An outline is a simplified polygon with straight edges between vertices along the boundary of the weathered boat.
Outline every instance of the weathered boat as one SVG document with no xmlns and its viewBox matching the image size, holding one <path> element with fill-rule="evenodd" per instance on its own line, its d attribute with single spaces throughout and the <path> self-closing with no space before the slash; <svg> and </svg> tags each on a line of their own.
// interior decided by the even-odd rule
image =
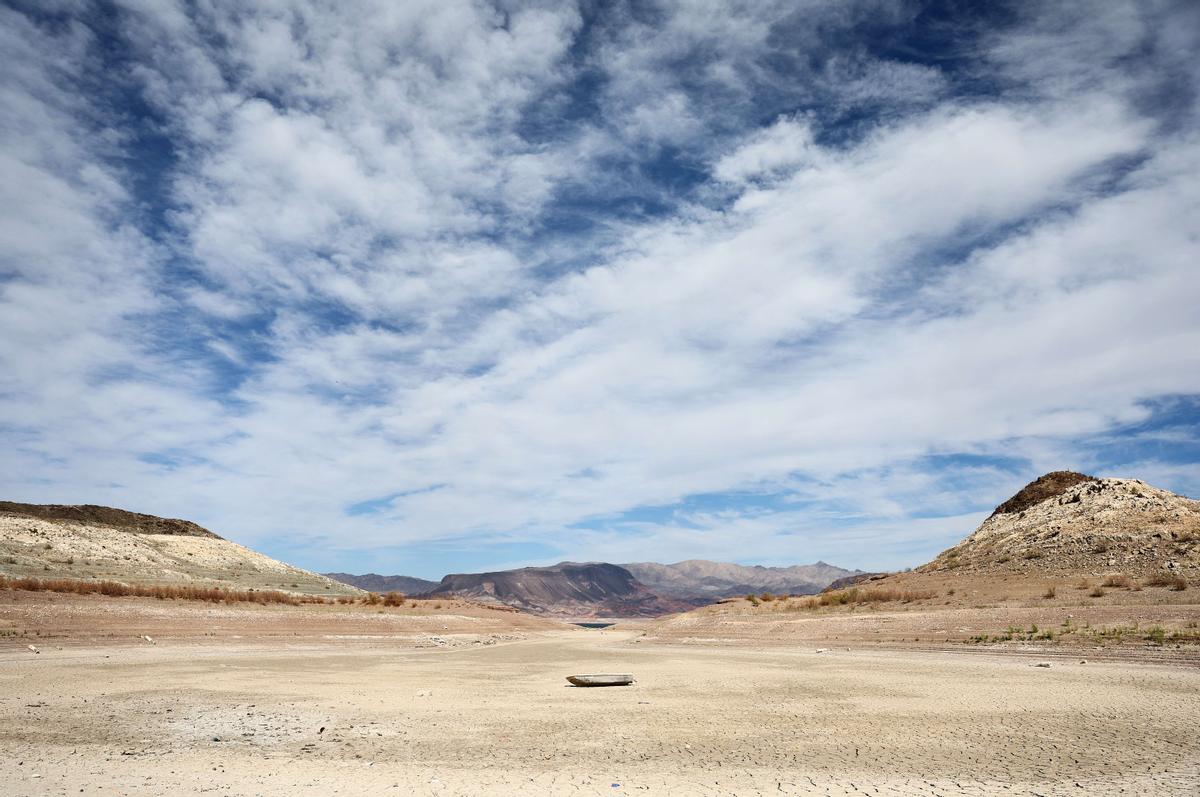
<svg viewBox="0 0 1200 797">
<path fill-rule="evenodd" d="M 573 685 L 581 687 L 622 686 L 634 683 L 634 676 L 627 674 L 587 674 L 568 676 L 567 680 Z"/>
</svg>

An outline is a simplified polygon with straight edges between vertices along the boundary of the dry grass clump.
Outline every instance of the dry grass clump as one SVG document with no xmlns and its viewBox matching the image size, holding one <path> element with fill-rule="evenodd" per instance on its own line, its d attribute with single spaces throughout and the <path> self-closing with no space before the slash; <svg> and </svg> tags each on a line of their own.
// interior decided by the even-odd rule
<svg viewBox="0 0 1200 797">
<path fill-rule="evenodd" d="M 1188 587 L 1188 581 L 1182 576 L 1177 574 L 1163 573 L 1156 573 L 1146 582 L 1148 586 L 1157 587 L 1168 587 L 1174 591 L 1185 591 Z"/>
<path fill-rule="evenodd" d="M 1050 585 L 1043 594 L 1043 599 L 1052 599 L 1056 597 L 1056 586 Z"/>
<path fill-rule="evenodd" d="M 1090 597 L 1097 598 L 1102 597 L 1106 594 L 1104 590 L 1100 587 L 1095 587 L 1088 593 Z"/>
<path fill-rule="evenodd" d="M 814 609 L 830 606 L 870 604 L 889 602 L 898 602 L 907 603 L 935 598 L 938 594 L 936 590 L 904 590 L 893 588 L 864 588 L 853 587 L 845 589 L 828 592 L 796 602 L 789 602 L 786 606 L 790 609 Z"/>
<path fill-rule="evenodd" d="M 113 581 L 91 581 L 68 579 L 13 578 L 0 576 L 0 589 L 39 591 L 76 594 L 98 594 L 113 597 L 148 597 L 160 599 L 197 600 L 211 602 L 247 602 L 261 604 L 276 604 L 299 605 L 303 603 L 324 603 L 324 598 L 304 597 L 279 591 L 233 590 L 218 587 L 150 585 L 131 585 Z"/>
<path fill-rule="evenodd" d="M 99 594 L 112 597 L 150 597 L 165 600 L 195 600 L 213 602 L 300 605 L 304 604 L 355 605 L 382 606 L 400 608 L 404 606 L 406 598 L 400 592 L 390 592 L 384 595 L 369 593 L 361 597 L 345 596 L 327 598 L 322 596 L 302 595 L 272 590 L 236 590 L 219 587 L 151 585 L 131 585 L 120 582 L 67 579 L 16 578 L 0 576 L 0 589 L 38 591 L 79 594 Z M 412 607 L 418 606 L 414 600 Z"/>
<path fill-rule="evenodd" d="M 1109 587 L 1129 589 L 1133 589 L 1137 586 L 1137 582 L 1132 579 L 1128 576 L 1123 574 L 1108 575 L 1102 582 L 1102 586 Z"/>
</svg>

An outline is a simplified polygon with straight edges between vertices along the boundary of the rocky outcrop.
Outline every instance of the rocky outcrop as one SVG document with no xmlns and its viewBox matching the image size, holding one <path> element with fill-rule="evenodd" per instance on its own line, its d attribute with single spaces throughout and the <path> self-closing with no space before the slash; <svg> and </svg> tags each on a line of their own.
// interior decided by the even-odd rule
<svg viewBox="0 0 1200 797">
<path fill-rule="evenodd" d="M 1096 574 L 1115 571 L 1133 575 L 1159 571 L 1200 572 L 1200 503 L 1134 479 L 1096 479 L 1067 473 L 1075 483 L 1063 487 L 1062 472 L 1038 479 L 1004 504 L 966 539 L 920 569 L 925 572 L 953 570 L 990 572 L 998 571 Z"/>
<path fill-rule="evenodd" d="M 1012 514 L 1020 512 L 1044 501 L 1059 496 L 1077 484 L 1098 481 L 1095 477 L 1071 471 L 1055 471 L 1044 475 L 1027 485 L 1015 495 L 1001 504 L 994 510 L 993 515 Z"/>
</svg>

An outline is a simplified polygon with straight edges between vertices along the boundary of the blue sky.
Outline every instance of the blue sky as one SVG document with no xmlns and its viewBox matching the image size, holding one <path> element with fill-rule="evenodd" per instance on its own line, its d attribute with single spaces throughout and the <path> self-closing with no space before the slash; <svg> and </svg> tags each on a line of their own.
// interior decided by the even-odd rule
<svg viewBox="0 0 1200 797">
<path fill-rule="evenodd" d="M 866 569 L 914 566 L 966 534 L 1000 501 L 1043 471 L 1064 468 L 1134 478 L 1200 496 L 1200 9 L 1193 3 L 747 2 L 182 2 L 49 0 L 0 8 L 0 210 L 0 493 L 16 501 L 104 504 L 198 521 L 227 537 L 312 569 L 425 575 L 566 560 L 669 561 L 698 557 L 767 565 L 823 560 Z"/>
</svg>

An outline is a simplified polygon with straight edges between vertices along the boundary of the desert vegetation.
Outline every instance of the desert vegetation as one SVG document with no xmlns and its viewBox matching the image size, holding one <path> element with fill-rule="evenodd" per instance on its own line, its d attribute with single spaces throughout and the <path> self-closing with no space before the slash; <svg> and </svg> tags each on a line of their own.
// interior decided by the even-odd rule
<svg viewBox="0 0 1200 797">
<path fill-rule="evenodd" d="M 1142 642 L 1154 646 L 1163 646 L 1169 644 L 1200 644 L 1200 628 L 1196 622 L 1190 622 L 1184 627 L 1169 630 L 1158 624 L 1144 627 L 1137 623 L 1094 626 L 1089 623 L 1077 624 L 1069 618 L 1057 629 L 1040 628 L 1034 623 L 1028 629 L 1018 626 L 1010 626 L 1001 634 L 981 634 L 966 640 L 966 644 L 1002 643 L 1012 641 L 1057 641 L 1095 644 L 1099 645 Z"/>
<path fill-rule="evenodd" d="M 16 590 L 78 594 L 82 595 L 93 594 L 115 597 L 140 597 L 164 600 L 188 600 L 218 603 L 232 603 L 279 604 L 295 606 L 309 604 L 332 605 L 362 605 L 399 608 L 404 606 L 407 598 L 397 591 L 382 594 L 370 592 L 358 597 L 342 596 L 336 598 L 292 593 L 283 591 L 250 589 L 240 590 L 209 586 L 189 585 L 138 585 L 109 580 L 55 579 L 27 577 L 10 577 L 0 575 L 0 590 Z M 415 609 L 419 604 L 412 600 L 411 605 Z"/>
<path fill-rule="evenodd" d="M 1182 576 L 1177 574 L 1167 573 L 1159 573 L 1150 577 L 1146 582 L 1148 586 L 1155 587 L 1167 587 L 1174 591 L 1185 591 L 1188 587 L 1188 581 Z"/>
<path fill-rule="evenodd" d="M 0 576 L 0 589 L 82 594 L 97 594 L 112 597 L 145 597 L 166 600 L 193 600 L 220 603 L 247 602 L 261 604 L 276 604 L 299 605 L 303 603 L 327 603 L 323 597 L 303 596 L 275 590 L 234 590 L 216 587 L 185 585 L 131 585 L 116 581 L 98 580 L 19 578 Z"/>
<path fill-rule="evenodd" d="M 784 596 L 774 598 L 779 608 L 792 611 L 813 610 L 827 607 L 848 606 L 896 602 L 905 603 L 932 599 L 938 596 L 938 591 L 930 589 L 865 588 L 852 587 L 844 589 L 835 590 L 808 597 L 795 599 Z M 752 603 L 758 605 L 757 598 Z"/>
</svg>

